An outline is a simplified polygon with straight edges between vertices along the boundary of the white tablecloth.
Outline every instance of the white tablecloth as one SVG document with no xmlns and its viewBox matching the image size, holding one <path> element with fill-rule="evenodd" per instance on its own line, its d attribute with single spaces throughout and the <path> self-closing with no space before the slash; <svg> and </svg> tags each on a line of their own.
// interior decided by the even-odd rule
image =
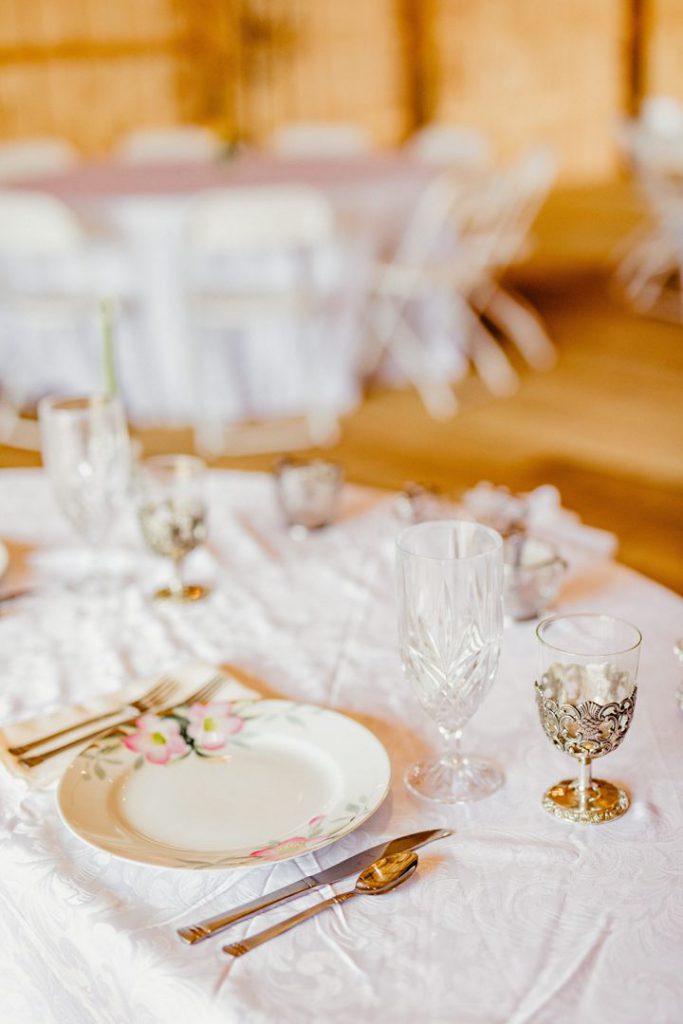
<svg viewBox="0 0 683 1024">
<path fill-rule="evenodd" d="M 211 550 L 194 555 L 194 574 L 214 579 L 214 593 L 206 603 L 182 607 L 156 606 L 145 595 L 164 569 L 144 554 L 131 520 L 120 529 L 122 584 L 99 601 L 56 582 L 79 567 L 45 481 L 37 471 L 4 471 L 0 476 L 0 536 L 12 543 L 13 565 L 7 587 L 21 580 L 23 563 L 45 586 L 32 601 L 5 607 L 0 618 L 0 721 L 117 687 L 132 676 L 159 673 L 188 658 L 233 664 L 253 686 L 344 711 L 370 726 L 387 747 L 395 776 L 388 800 L 364 826 L 332 847 L 288 862 L 243 872 L 161 870 L 119 861 L 80 842 L 58 821 L 54 790 L 38 791 L 0 770 L 0 1018 L 4 1024 L 150 1024 L 307 1021 L 449 1024 L 568 1024 L 581 1020 L 623 1024 L 679 1024 L 683 1002 L 683 717 L 674 701 L 680 673 L 671 645 L 683 632 L 683 601 L 663 588 L 612 562 L 590 559 L 570 575 L 559 602 L 563 609 L 606 610 L 636 622 L 644 636 L 638 704 L 630 734 L 599 772 L 626 785 L 634 800 L 623 820 L 599 827 L 569 826 L 547 816 L 539 804 L 543 790 L 572 769 L 541 732 L 532 694 L 535 654 L 532 623 L 507 628 L 497 683 L 465 734 L 469 747 L 495 757 L 507 773 L 503 790 L 478 804 L 438 809 L 419 804 L 404 791 L 401 776 L 409 762 L 436 743 L 433 731 L 402 678 L 397 651 L 393 597 L 393 540 L 398 528 L 389 501 L 351 490 L 341 525 L 304 543 L 291 540 L 279 526 L 268 479 L 232 473 L 211 476 Z M 220 953 L 221 938 L 188 949 L 177 940 L 175 928 L 296 879 L 380 840 L 430 826 L 451 826 L 455 836 L 423 850 L 417 875 L 398 892 L 379 899 L 354 900 L 235 962 Z M 265 926 L 259 918 L 227 933 L 233 941 Z M 330 894 L 324 890 L 280 911 L 281 917 Z"/>
</svg>

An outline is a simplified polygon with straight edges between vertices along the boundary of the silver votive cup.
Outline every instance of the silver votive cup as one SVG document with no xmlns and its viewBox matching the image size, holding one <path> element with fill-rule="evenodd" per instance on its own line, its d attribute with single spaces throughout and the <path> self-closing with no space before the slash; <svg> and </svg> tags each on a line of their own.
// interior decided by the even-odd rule
<svg viewBox="0 0 683 1024">
<path fill-rule="evenodd" d="M 274 471 L 277 499 L 284 520 L 293 536 L 303 536 L 312 531 L 319 530 L 332 524 L 338 515 L 343 479 L 343 469 L 339 464 L 321 459 L 302 460 L 285 457 L 276 464 Z"/>
<path fill-rule="evenodd" d="M 567 567 L 554 546 L 544 541 L 523 535 L 514 535 L 506 539 L 504 546 L 504 609 L 507 616 L 516 621 L 530 620 L 543 614 L 556 598 Z"/>
</svg>

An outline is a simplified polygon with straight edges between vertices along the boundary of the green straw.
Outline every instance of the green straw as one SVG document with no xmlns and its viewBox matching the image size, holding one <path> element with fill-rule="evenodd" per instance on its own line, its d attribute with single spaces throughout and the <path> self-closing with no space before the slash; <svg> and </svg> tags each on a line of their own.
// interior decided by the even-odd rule
<svg viewBox="0 0 683 1024">
<path fill-rule="evenodd" d="M 100 305 L 102 336 L 102 353 L 104 388 L 106 396 L 113 397 L 118 393 L 114 345 L 114 303 L 112 299 L 102 299 Z"/>
</svg>

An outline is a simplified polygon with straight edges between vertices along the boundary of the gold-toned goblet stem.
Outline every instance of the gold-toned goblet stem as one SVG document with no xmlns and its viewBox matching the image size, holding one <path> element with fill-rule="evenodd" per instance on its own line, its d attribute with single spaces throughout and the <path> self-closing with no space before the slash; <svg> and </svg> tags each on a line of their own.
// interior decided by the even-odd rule
<svg viewBox="0 0 683 1024">
<path fill-rule="evenodd" d="M 173 560 L 174 568 L 173 576 L 169 584 L 157 590 L 154 595 L 155 599 L 180 603 L 187 603 L 202 599 L 210 593 L 209 589 L 198 584 L 183 584 L 180 568 L 182 558 Z"/>
</svg>

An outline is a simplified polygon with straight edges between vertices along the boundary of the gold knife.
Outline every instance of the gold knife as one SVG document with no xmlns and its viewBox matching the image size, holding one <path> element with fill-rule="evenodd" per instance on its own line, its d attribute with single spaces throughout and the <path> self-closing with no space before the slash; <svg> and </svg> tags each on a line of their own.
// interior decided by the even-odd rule
<svg viewBox="0 0 683 1024">
<path fill-rule="evenodd" d="M 305 893 L 315 890 L 326 884 L 333 883 L 353 874 L 357 874 L 379 857 L 411 849 L 416 849 L 436 840 L 452 835 L 453 831 L 449 829 L 433 829 L 403 836 L 386 843 L 380 843 L 333 866 L 224 913 L 178 929 L 177 933 L 185 943 L 194 944 L 219 933 L 239 921 L 245 920 L 274 907 L 282 905 Z"/>
</svg>

